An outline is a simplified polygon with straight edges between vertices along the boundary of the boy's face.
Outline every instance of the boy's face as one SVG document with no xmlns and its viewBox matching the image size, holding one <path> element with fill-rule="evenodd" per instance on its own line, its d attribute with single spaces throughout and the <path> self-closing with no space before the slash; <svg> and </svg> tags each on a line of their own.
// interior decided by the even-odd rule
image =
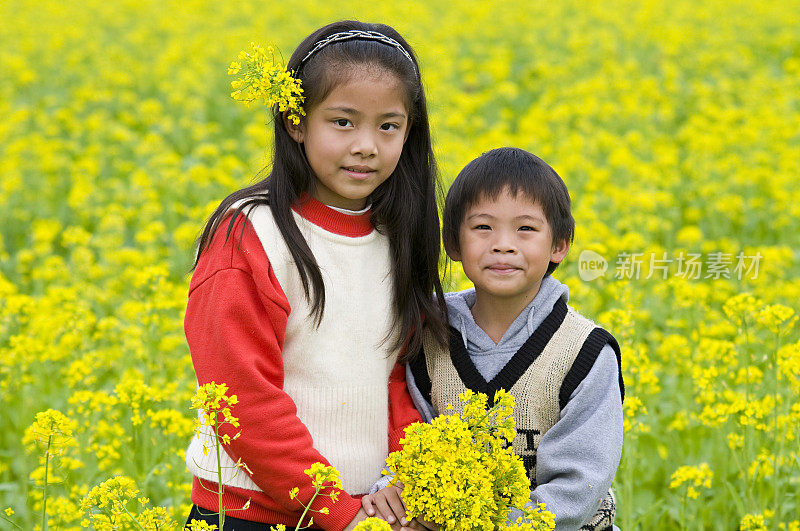
<svg viewBox="0 0 800 531">
<path fill-rule="evenodd" d="M 521 193 L 514 197 L 506 189 L 494 200 L 483 198 L 467 209 L 459 231 L 460 251 L 448 250 L 448 254 L 453 260 L 460 261 L 468 278 L 474 283 L 478 297 L 491 297 L 511 303 L 525 300 L 530 301 L 537 294 L 550 262 L 561 262 L 567 253 L 569 247 L 567 241 L 553 242 L 550 226 L 540 205 Z"/>
</svg>

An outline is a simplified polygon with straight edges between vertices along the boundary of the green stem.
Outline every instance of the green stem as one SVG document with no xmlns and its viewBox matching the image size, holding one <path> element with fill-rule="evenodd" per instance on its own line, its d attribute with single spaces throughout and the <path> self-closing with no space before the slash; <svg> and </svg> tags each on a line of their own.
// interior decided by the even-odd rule
<svg viewBox="0 0 800 531">
<path fill-rule="evenodd" d="M 778 393 L 779 385 L 779 373 L 778 354 L 781 347 L 781 336 L 779 331 L 776 340 L 776 349 L 774 361 L 774 397 L 775 403 L 773 409 L 773 418 L 775 434 L 774 435 L 778 440 L 778 451 L 775 455 L 774 460 L 773 485 L 774 491 L 774 500 L 773 504 L 776 511 L 776 516 L 775 521 L 781 521 L 782 514 L 780 509 L 783 505 L 780 497 L 779 464 L 783 451 L 783 446 L 784 438 L 778 434 L 778 403 L 779 397 Z"/>
<path fill-rule="evenodd" d="M 681 502 L 680 521 L 680 529 L 683 530 L 685 529 L 685 525 L 686 515 L 685 516 L 687 499 L 688 495 L 688 491 L 682 498 Z"/>
<path fill-rule="evenodd" d="M 324 486 L 317 486 L 314 494 L 309 501 L 308 505 L 303 505 L 304 509 L 303 513 L 302 513 L 297 525 L 295 529 L 303 529 L 302 523 L 306 515 L 309 511 L 311 506 L 321 490 Z"/>
<path fill-rule="evenodd" d="M 749 329 L 747 325 L 746 315 L 742 315 L 742 322 L 744 330 L 746 363 L 745 370 L 745 399 L 746 409 L 750 404 L 750 368 L 752 364 L 752 356 Z M 751 426 L 748 424 L 744 426 L 744 450 L 745 466 L 750 462 L 752 454 L 751 448 L 752 448 L 751 434 L 752 434 Z M 753 491 L 752 482 L 748 479 L 746 469 L 743 476 L 745 485 L 745 492 L 747 496 L 748 505 L 747 510 L 748 513 L 753 512 L 754 507 L 756 506 Z"/>
<path fill-rule="evenodd" d="M 121 506 L 132 522 L 136 524 L 141 531 L 146 531 L 146 530 L 138 521 L 128 510 L 126 506 L 122 502 L 122 500 L 118 498 L 119 501 Z"/>
<path fill-rule="evenodd" d="M 45 470 L 43 491 L 42 514 L 42 520 L 41 527 L 43 531 L 47 531 L 46 499 L 47 500 L 48 475 L 49 461 L 49 451 L 51 447 L 52 439 L 52 433 L 48 438 L 47 446 L 45 456 Z"/>
<path fill-rule="evenodd" d="M 490 409 L 486 410 L 485 414 L 478 421 L 475 425 L 476 427 L 481 425 L 485 419 L 486 419 L 490 416 L 493 411 L 499 407 L 496 403 Z"/>
<path fill-rule="evenodd" d="M 625 500 L 623 504 L 624 521 L 625 527 L 630 527 L 632 523 L 632 504 L 633 492 L 632 455 L 631 457 L 632 450 L 625 451 L 625 467 L 624 471 L 625 475 Z M 622 448 L 631 448 L 630 443 Z"/>
<path fill-rule="evenodd" d="M 219 531 L 224 531 L 225 513 L 223 502 L 223 497 L 224 489 L 223 484 L 220 448 L 219 426 L 220 426 L 219 420 L 215 413 L 215 444 L 217 468 L 218 486 L 217 492 L 218 494 Z"/>
<path fill-rule="evenodd" d="M 735 448 L 731 448 L 731 454 L 738 470 L 739 470 L 739 476 L 743 478 L 746 483 L 748 482 L 748 473 L 746 469 L 743 465 L 740 459 L 739 454 L 739 449 Z M 744 453 L 744 444 L 740 452 Z M 739 514 L 738 516 L 740 519 L 743 515 Z"/>
<path fill-rule="evenodd" d="M 0 519 L 2 519 L 6 521 L 12 525 L 16 528 L 22 530 L 22 528 L 18 525 L 4 516 L 5 515 L 0 514 Z"/>
</svg>

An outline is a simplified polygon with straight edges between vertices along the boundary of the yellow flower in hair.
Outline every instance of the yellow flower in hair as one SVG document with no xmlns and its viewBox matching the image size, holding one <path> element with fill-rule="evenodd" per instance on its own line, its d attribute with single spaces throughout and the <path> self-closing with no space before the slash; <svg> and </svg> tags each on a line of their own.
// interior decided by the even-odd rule
<svg viewBox="0 0 800 531">
<path fill-rule="evenodd" d="M 239 77 L 231 82 L 232 91 L 231 96 L 234 100 L 243 102 L 248 106 L 261 100 L 269 107 L 276 107 L 279 112 L 289 112 L 288 117 L 295 124 L 299 123 L 300 117 L 306 115 L 302 105 L 304 101 L 303 91 L 300 80 L 294 77 L 292 72 L 287 71 L 283 63 L 275 58 L 274 49 L 270 46 L 265 49 L 255 43 L 251 43 L 251 51 L 241 51 L 236 60 L 229 64 L 228 75 L 238 75 Z"/>
</svg>

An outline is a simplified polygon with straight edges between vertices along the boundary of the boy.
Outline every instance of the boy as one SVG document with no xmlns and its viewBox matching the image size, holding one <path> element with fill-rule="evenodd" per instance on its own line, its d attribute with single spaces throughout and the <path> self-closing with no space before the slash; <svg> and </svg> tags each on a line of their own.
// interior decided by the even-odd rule
<svg viewBox="0 0 800 531">
<path fill-rule="evenodd" d="M 610 486 L 621 457 L 623 428 L 622 401 L 624 396 L 619 347 L 611 335 L 567 306 L 568 288 L 550 276 L 566 255 L 575 230 L 567 188 L 555 171 L 538 157 L 518 148 L 500 148 L 485 153 L 468 164 L 458 175 L 447 195 L 443 217 L 443 241 L 449 258 L 461 262 L 467 277 L 474 283 L 474 289 L 446 294 L 451 330 L 449 352 L 426 342 L 423 353 L 407 366 L 407 380 L 413 400 L 426 422 L 444 410 L 447 403 L 458 404 L 458 395 L 468 388 L 488 395 L 490 401 L 500 387 L 509 391 L 516 397 L 517 435 L 512 444 L 516 453 L 521 456 L 531 479 L 531 502 L 543 502 L 556 518 L 556 530 L 612 529 L 615 507 Z M 375 504 L 383 514 L 388 505 L 397 505 L 386 490 L 364 501 Z"/>
</svg>

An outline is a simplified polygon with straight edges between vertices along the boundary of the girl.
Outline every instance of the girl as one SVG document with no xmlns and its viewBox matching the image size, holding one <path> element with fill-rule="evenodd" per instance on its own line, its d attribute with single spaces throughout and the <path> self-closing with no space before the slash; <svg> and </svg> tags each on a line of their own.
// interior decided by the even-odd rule
<svg viewBox="0 0 800 531">
<path fill-rule="evenodd" d="M 237 531 L 268 528 L 268 524 L 294 525 L 314 492 L 304 471 L 317 461 L 337 467 L 345 490 L 335 504 L 320 496 L 311 509 L 331 506 L 330 514 L 313 513 L 315 526 L 332 530 L 350 529 L 365 516 L 355 495 L 366 493 L 380 477 L 385 457 L 396 448 L 404 426 L 419 419 L 405 388 L 404 369 L 395 361 L 419 349 L 424 329 L 444 340 L 446 316 L 438 274 L 439 246 L 437 196 L 439 190 L 419 66 L 409 45 L 391 26 L 344 21 L 322 27 L 300 43 L 286 66 L 303 84 L 306 114 L 297 125 L 285 113 L 274 112 L 274 162 L 267 178 L 226 198 L 211 216 L 199 240 L 199 250 L 189 291 L 185 330 L 199 384 L 226 383 L 239 400 L 232 412 L 240 421 L 241 435 L 226 446 L 221 465 L 229 468 L 240 458 L 253 473 L 227 468 L 223 504 Z M 185 457 L 193 476 L 191 519 L 217 523 L 218 502 L 215 452 L 204 453 L 202 436 L 194 438 Z M 292 488 L 299 487 L 298 500 L 288 497 Z"/>
</svg>

